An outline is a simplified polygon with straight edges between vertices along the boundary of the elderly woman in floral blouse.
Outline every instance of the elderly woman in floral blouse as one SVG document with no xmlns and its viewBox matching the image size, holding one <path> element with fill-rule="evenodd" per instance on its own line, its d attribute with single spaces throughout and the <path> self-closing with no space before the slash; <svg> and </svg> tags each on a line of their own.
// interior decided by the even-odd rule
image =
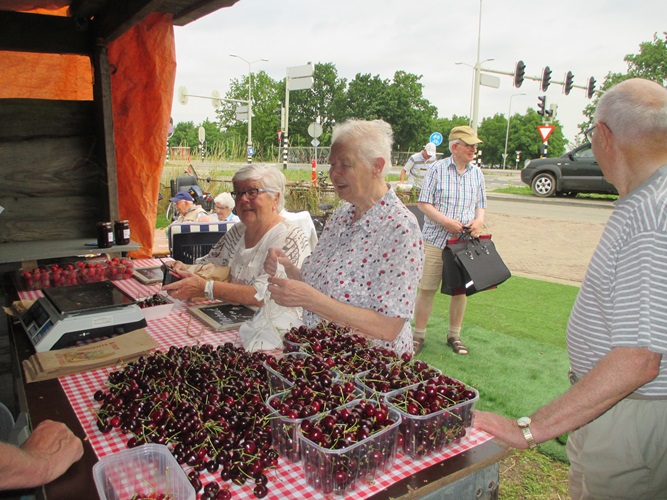
<svg viewBox="0 0 667 500">
<path fill-rule="evenodd" d="M 270 248 L 265 265 L 269 277 L 271 296 L 280 305 L 293 307 L 298 306 L 304 308 L 304 322 L 311 327 L 323 319 L 351 327 L 377 343 L 394 349 L 397 354 L 413 351 L 411 320 L 423 264 L 423 252 L 421 231 L 413 214 L 407 209 L 384 179 L 390 166 L 393 135 L 390 125 L 380 120 L 371 121 L 351 120 L 334 127 L 329 159 L 330 165 L 329 176 L 338 196 L 346 202 L 331 215 L 317 245 L 300 269 L 289 261 L 279 249 Z M 278 262 L 284 267 L 287 278 L 275 277 Z"/>
</svg>

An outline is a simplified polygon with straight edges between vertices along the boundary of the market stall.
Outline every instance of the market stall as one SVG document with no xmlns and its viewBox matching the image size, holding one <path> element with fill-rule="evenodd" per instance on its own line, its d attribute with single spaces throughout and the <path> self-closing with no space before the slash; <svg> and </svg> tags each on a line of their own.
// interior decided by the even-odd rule
<svg viewBox="0 0 667 500">
<path fill-rule="evenodd" d="M 99 406 L 93 395 L 104 388 L 109 374 L 119 368 L 115 366 L 82 372 L 52 380 L 21 385 L 25 408 L 29 414 L 33 425 L 46 418 L 66 421 L 85 442 L 86 453 L 83 460 L 74 466 L 66 474 L 43 489 L 44 497 L 51 499 L 70 498 L 77 491 L 77 498 L 95 498 L 96 493 L 91 474 L 91 467 L 98 459 L 127 448 L 128 436 L 116 431 L 102 433 L 96 423 L 95 411 Z M 399 453 L 390 471 L 358 486 L 352 495 L 356 498 L 418 498 L 436 491 L 451 491 L 463 496 L 466 487 L 478 497 L 491 498 L 496 494 L 498 481 L 498 461 L 507 454 L 506 448 L 498 444 L 486 433 L 468 428 L 465 436 L 451 445 L 442 452 L 416 460 Z M 237 330 L 216 332 L 193 317 L 187 310 L 189 304 L 177 301 L 165 318 L 147 320 L 146 330 L 164 352 L 171 347 L 232 344 L 240 346 Z M 280 458 L 277 467 L 268 470 L 269 498 L 319 498 L 323 495 L 305 483 L 303 467 Z M 135 298 L 148 297 L 159 291 L 161 283 L 146 285 L 135 279 L 126 279 L 113 282 L 128 295 Z M 35 351 L 18 323 L 11 325 L 17 355 L 20 360 L 26 359 Z M 242 486 L 229 481 L 235 498 L 254 498 L 253 485 L 250 481 Z M 21 298 L 34 300 L 43 295 L 41 290 L 20 291 Z M 148 259 L 132 262 L 135 267 L 148 267 L 159 265 L 161 261 Z M 202 471 L 205 482 L 216 479 L 214 474 Z"/>
</svg>

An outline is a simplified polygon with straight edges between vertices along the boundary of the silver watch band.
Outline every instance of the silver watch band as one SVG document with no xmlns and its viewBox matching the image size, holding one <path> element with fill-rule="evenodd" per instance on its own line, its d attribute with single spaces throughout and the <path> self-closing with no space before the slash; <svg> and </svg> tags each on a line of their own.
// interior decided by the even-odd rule
<svg viewBox="0 0 667 500">
<path fill-rule="evenodd" d="M 208 280 L 205 286 L 204 293 L 205 298 L 209 300 L 213 300 L 214 298 L 214 292 L 213 294 L 214 286 L 214 280 Z"/>
</svg>

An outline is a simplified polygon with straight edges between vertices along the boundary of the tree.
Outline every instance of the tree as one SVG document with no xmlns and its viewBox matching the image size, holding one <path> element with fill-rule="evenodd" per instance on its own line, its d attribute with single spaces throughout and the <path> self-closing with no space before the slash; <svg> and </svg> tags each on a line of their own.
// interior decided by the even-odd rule
<svg viewBox="0 0 667 500">
<path fill-rule="evenodd" d="M 595 95 L 592 103 L 585 107 L 583 114 L 588 118 L 586 122 L 579 124 L 579 129 L 581 133 L 591 126 L 593 119 L 593 115 L 599 99 L 600 95 L 613 86 L 625 80 L 632 78 L 645 78 L 656 82 L 664 86 L 667 84 L 667 32 L 663 32 L 661 39 L 655 32 L 652 42 L 642 42 L 639 46 L 639 54 L 627 54 L 624 59 L 628 66 L 627 73 L 608 73 L 600 89 Z"/>
</svg>

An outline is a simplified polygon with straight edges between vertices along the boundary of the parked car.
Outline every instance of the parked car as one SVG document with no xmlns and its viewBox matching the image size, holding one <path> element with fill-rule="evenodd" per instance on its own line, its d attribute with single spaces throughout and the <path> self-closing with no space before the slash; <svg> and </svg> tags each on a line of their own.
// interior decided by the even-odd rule
<svg viewBox="0 0 667 500">
<path fill-rule="evenodd" d="M 539 197 L 584 193 L 618 194 L 616 188 L 605 179 L 598 163 L 592 151 L 590 143 L 584 143 L 561 157 L 536 159 L 527 161 L 521 173 L 521 181 L 531 187 L 533 193 Z"/>
</svg>

